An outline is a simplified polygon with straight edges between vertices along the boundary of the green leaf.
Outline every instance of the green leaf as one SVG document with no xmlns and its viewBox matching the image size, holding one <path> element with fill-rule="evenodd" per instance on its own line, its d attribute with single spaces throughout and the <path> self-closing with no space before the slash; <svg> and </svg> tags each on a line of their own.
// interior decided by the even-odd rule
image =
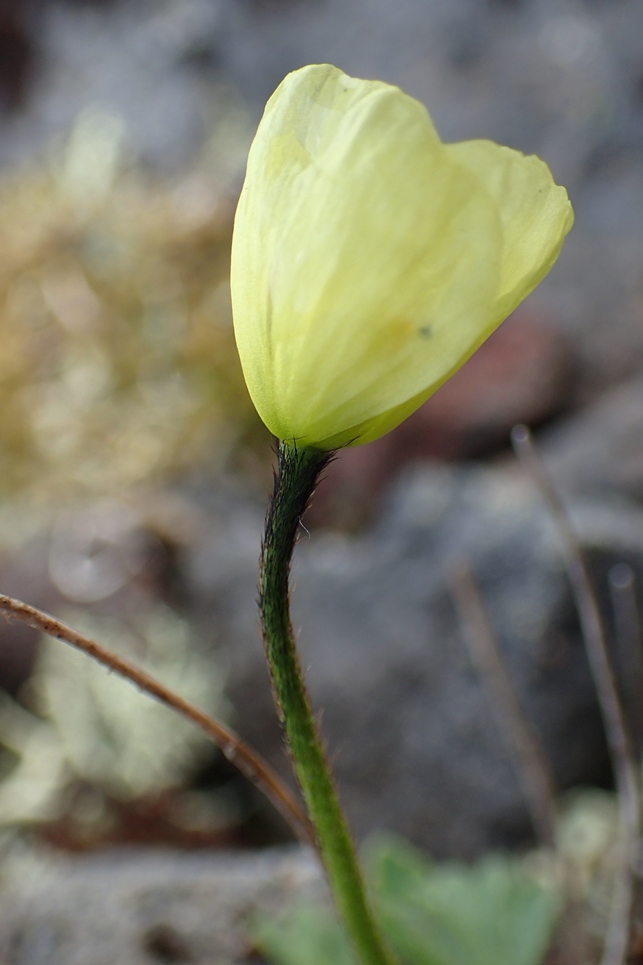
<svg viewBox="0 0 643 965">
<path fill-rule="evenodd" d="M 367 877 L 378 916 L 388 940 L 404 965 L 541 965 L 555 925 L 559 906 L 558 896 L 527 877 L 516 859 L 492 855 L 473 865 L 457 863 L 436 864 L 428 861 L 403 840 L 386 837 L 372 844 L 366 856 Z M 254 926 L 254 940 L 274 965 L 356 965 L 342 931 L 327 907 L 301 903 L 293 906 L 283 918 L 264 920 Z"/>
<path fill-rule="evenodd" d="M 538 885 L 521 870 L 517 860 L 491 855 L 475 865 L 452 863 L 441 865 L 427 863 L 403 841 L 387 838 L 372 847 L 369 860 L 369 879 L 373 885 L 378 911 L 391 944 L 409 965 L 539 965 L 547 948 L 558 912 L 558 900 L 556 895 Z"/>
<path fill-rule="evenodd" d="M 278 965 L 356 965 L 356 961 L 351 952 L 346 938 L 335 917 L 328 908 L 301 902 L 297 904 L 289 913 L 277 919 L 261 918 L 252 929 L 253 940 L 270 961 Z"/>
</svg>

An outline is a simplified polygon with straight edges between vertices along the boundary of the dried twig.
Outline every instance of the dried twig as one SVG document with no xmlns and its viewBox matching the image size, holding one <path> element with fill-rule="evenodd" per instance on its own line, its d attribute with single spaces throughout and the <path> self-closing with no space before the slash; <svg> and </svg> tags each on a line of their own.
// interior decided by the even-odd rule
<svg viewBox="0 0 643 965">
<path fill-rule="evenodd" d="M 222 752 L 229 761 L 268 798 L 289 824 L 297 837 L 303 842 L 316 847 L 314 831 L 297 800 L 263 758 L 249 747 L 235 732 L 197 708 L 136 666 L 51 616 L 25 603 L 0 594 L 0 612 L 8 619 L 14 618 L 53 637 L 61 640 L 92 657 L 111 671 L 128 680 L 141 690 L 197 725 Z"/>
<path fill-rule="evenodd" d="M 450 582 L 461 620 L 464 638 L 473 661 L 477 667 L 492 699 L 491 703 L 501 732 L 509 743 L 517 776 L 522 786 L 535 830 L 542 843 L 553 848 L 555 841 L 557 812 L 554 782 L 548 762 L 539 738 L 521 706 L 503 658 L 483 599 L 471 570 L 465 565 L 459 564 L 450 570 Z"/>
<path fill-rule="evenodd" d="M 632 920 L 635 882 L 638 868 L 640 803 L 636 761 L 612 666 L 602 619 L 587 565 L 578 540 L 570 524 L 565 509 L 540 460 L 528 429 L 518 425 L 512 432 L 512 444 L 517 455 L 535 482 L 553 517 L 562 541 L 567 571 L 575 599 L 590 667 L 599 702 L 614 771 L 620 808 L 625 851 L 622 872 L 617 881 L 610 922 L 601 965 L 622 965 L 626 959 Z"/>
<path fill-rule="evenodd" d="M 625 702 L 630 720 L 630 729 L 634 740 L 635 750 L 639 754 L 643 748 L 643 649 L 641 633 L 641 623 L 637 600 L 634 572 L 628 564 L 620 562 L 611 567 L 608 574 L 608 580 L 611 597 L 617 645 L 622 666 L 627 668 L 626 678 L 623 682 L 625 691 Z"/>
</svg>

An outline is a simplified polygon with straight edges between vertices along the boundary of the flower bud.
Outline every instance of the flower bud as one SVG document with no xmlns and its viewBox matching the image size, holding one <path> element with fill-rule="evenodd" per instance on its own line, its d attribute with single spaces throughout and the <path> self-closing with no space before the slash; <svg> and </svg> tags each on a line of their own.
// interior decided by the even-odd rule
<svg viewBox="0 0 643 965">
<path fill-rule="evenodd" d="M 484 140 L 443 145 L 423 105 L 394 86 L 349 77 L 333 66 L 316 64 L 289 74 L 269 100 L 250 151 L 246 177 L 235 220 L 231 278 L 235 334 L 248 390 L 263 421 L 280 440 L 323 450 L 364 443 L 385 434 L 415 410 L 462 364 L 545 275 L 554 262 L 574 218 L 565 189 L 556 185 L 542 160 Z"/>
</svg>

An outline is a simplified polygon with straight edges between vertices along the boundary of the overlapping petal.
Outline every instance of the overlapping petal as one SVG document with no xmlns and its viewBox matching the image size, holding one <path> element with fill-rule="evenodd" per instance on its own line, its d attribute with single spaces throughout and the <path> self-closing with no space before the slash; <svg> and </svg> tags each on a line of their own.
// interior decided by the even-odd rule
<svg viewBox="0 0 643 965">
<path fill-rule="evenodd" d="M 231 278 L 236 339 L 249 391 L 264 422 L 278 438 L 321 448 L 365 442 L 393 428 L 449 377 L 541 278 L 554 261 L 572 218 L 565 190 L 556 186 L 543 162 L 484 141 L 443 146 L 424 107 L 398 89 L 379 82 L 355 80 L 330 65 L 316 65 L 290 74 L 270 99 L 250 152 L 246 178 L 235 221 Z"/>
</svg>

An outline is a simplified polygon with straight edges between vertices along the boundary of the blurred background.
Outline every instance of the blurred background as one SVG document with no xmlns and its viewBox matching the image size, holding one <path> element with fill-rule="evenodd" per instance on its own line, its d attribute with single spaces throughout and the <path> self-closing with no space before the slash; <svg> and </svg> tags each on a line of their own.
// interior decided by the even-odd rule
<svg viewBox="0 0 643 965">
<path fill-rule="evenodd" d="M 530 840 L 530 817 L 507 742 L 494 721 L 487 690 L 471 662 L 445 574 L 454 557 L 474 567 L 517 691 L 538 730 L 560 789 L 612 782 L 600 721 L 553 529 L 508 449 L 509 429 L 519 421 L 532 426 L 591 556 L 617 653 L 629 668 L 637 666 L 638 579 L 643 569 L 643 6 L 633 0 L 16 0 L 1 0 L 0 22 L 0 590 L 46 609 L 140 662 L 182 693 L 231 722 L 286 773 L 255 621 L 255 565 L 272 460 L 271 442 L 248 401 L 233 344 L 228 277 L 231 226 L 249 144 L 266 99 L 288 70 L 326 60 L 355 75 L 394 82 L 427 104 L 444 141 L 486 137 L 544 158 L 572 196 L 577 223 L 552 274 L 451 382 L 398 430 L 376 444 L 340 454 L 318 494 L 296 568 L 296 615 L 344 798 L 360 838 L 377 828 L 393 828 L 440 855 L 468 856 Z M 204 741 L 140 694 L 31 630 L 0 623 L 0 823 L 27 828 L 59 847 L 80 851 L 122 842 L 182 845 L 251 844 L 286 839 L 288 833 Z M 640 739 L 639 693 L 630 694 L 631 725 Z"/>
</svg>

